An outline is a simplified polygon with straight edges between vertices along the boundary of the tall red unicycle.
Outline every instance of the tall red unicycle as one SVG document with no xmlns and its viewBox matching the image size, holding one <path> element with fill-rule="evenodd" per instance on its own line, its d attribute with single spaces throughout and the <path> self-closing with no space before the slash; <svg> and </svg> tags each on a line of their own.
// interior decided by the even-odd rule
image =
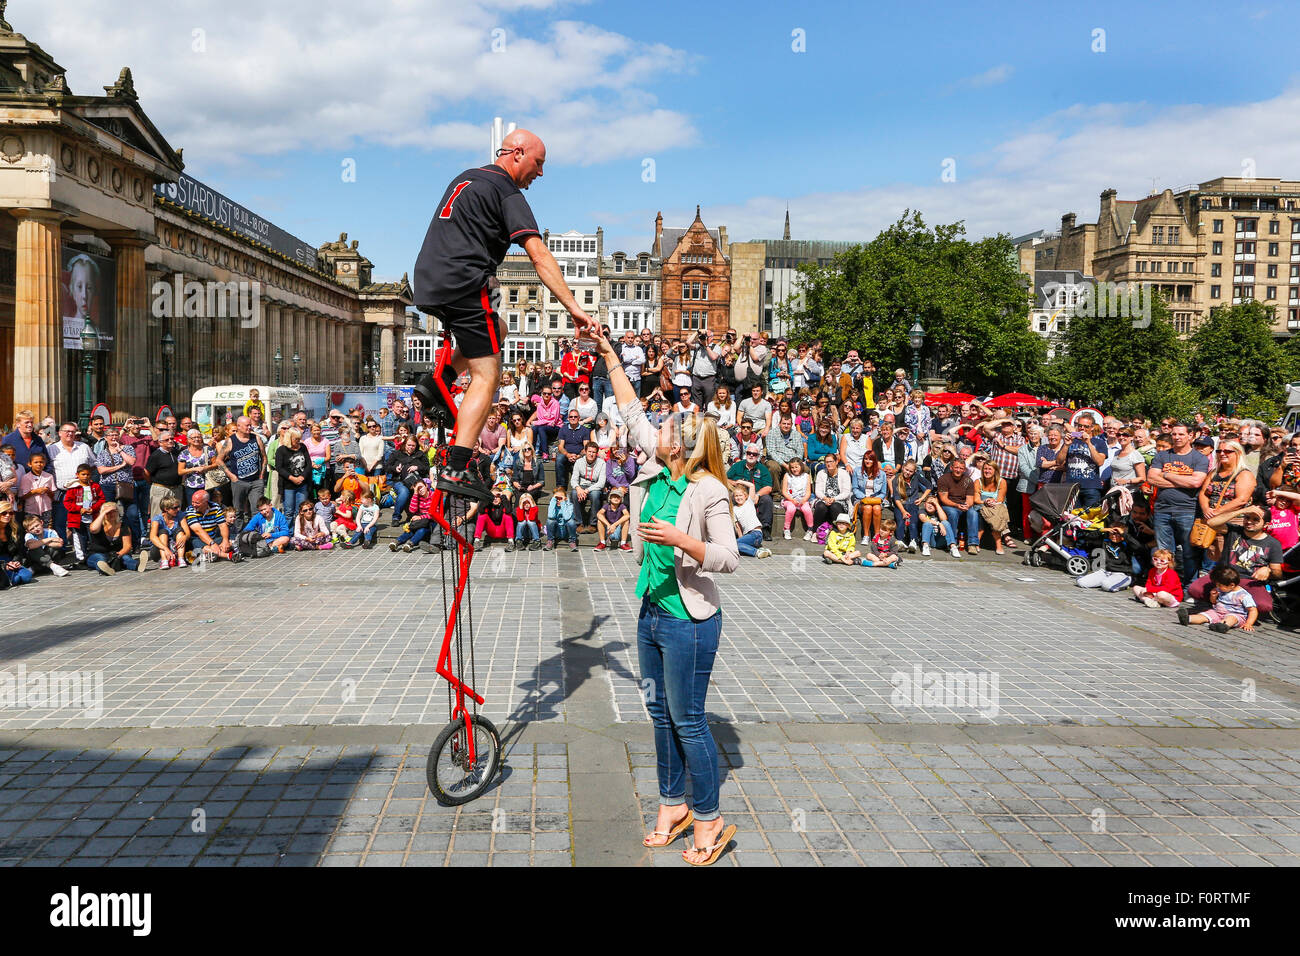
<svg viewBox="0 0 1300 956">
<path fill-rule="evenodd" d="M 494 725 L 477 711 L 485 700 L 474 688 L 476 677 L 474 650 L 474 627 L 470 568 L 475 553 L 467 525 L 470 503 L 460 496 L 434 490 L 434 533 L 439 548 L 445 625 L 436 670 L 447 682 L 449 721 L 433 742 L 426 766 L 427 785 L 437 801 L 444 806 L 455 806 L 474 800 L 486 791 L 501 767 L 501 738 Z M 454 438 L 456 404 L 442 383 L 442 373 L 452 354 L 451 336 L 444 336 L 433 375 L 434 387 L 441 389 L 451 412 L 451 421 L 439 420 L 440 468 L 446 465 L 447 426 L 451 424 Z M 450 555 L 451 575 L 446 566 Z"/>
</svg>

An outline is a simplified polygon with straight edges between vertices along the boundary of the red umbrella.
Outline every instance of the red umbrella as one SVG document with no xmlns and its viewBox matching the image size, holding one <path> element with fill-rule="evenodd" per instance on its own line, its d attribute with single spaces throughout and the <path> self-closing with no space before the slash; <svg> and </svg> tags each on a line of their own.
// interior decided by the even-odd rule
<svg viewBox="0 0 1300 956">
<path fill-rule="evenodd" d="M 938 393 L 926 393 L 924 400 L 927 405 L 948 404 L 953 404 L 958 405 L 974 400 L 975 396 L 967 393 L 951 392 L 940 392 Z"/>
<path fill-rule="evenodd" d="M 1054 403 L 1040 399 L 1030 394 L 1013 392 L 998 396 L 984 403 L 989 408 L 1001 408 L 1018 406 L 1051 407 Z"/>
</svg>

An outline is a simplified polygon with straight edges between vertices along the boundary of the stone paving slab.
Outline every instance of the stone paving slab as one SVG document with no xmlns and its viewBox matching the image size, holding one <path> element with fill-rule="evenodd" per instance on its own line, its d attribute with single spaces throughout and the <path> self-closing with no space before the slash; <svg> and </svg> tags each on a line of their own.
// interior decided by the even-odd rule
<svg viewBox="0 0 1300 956">
<path fill-rule="evenodd" d="M 1012 586 L 988 579 L 976 559 L 907 559 L 899 570 L 828 567 L 797 553 L 744 561 L 725 584 L 722 639 L 708 699 L 710 714 L 725 721 L 824 721 L 870 723 L 1049 723 L 1128 726 L 1300 727 L 1300 699 L 1244 683 L 1209 663 L 1180 659 L 1170 646 L 1138 641 L 1104 616 L 1069 614 L 1059 603 L 1060 595 L 1100 603 L 1122 601 L 1115 595 L 1093 595 L 1031 568 L 1041 587 Z M 646 720 L 635 650 L 635 618 L 616 614 L 602 625 L 616 711 L 622 720 Z M 919 668 L 923 682 L 927 673 L 997 677 L 997 708 L 963 694 L 933 702 L 918 694 L 902 694 Z M 634 581 L 588 578 L 594 606 L 635 607 Z M 1129 616 L 1140 620 L 1146 610 L 1130 601 Z M 589 569 L 601 556 L 582 558 Z M 993 565 L 1008 576 L 1016 569 Z"/>
<path fill-rule="evenodd" d="M 725 822 L 738 825 L 736 839 L 719 863 L 734 866 L 1262 866 L 1297 866 L 1300 856 L 1300 749 L 1184 748 L 918 744 L 727 743 L 720 739 L 722 775 L 721 808 Z M 658 799 L 653 747 L 628 746 L 647 831 L 653 829 Z M 687 866 L 681 855 L 686 838 L 656 852 L 651 857 L 655 866 Z"/>
<path fill-rule="evenodd" d="M 230 747 L 42 750 L 10 747 L 0 750 L 0 865 L 323 866 L 455 865 L 568 866 L 572 863 L 567 747 L 555 744 L 529 744 L 509 751 L 505 770 L 491 789 L 471 804 L 455 808 L 440 807 L 430 796 L 425 781 L 426 750 L 400 745 L 351 744 L 338 746 Z"/>
</svg>

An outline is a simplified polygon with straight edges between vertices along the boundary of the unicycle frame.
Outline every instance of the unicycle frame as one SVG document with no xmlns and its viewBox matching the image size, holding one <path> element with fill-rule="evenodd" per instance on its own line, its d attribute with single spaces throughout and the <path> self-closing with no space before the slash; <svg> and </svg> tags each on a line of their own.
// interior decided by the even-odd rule
<svg viewBox="0 0 1300 956">
<path fill-rule="evenodd" d="M 452 603 L 449 609 L 436 668 L 436 672 L 450 683 L 456 695 L 450 718 L 452 722 L 460 721 L 465 725 L 466 759 L 472 766 L 477 759 L 474 727 L 465 700 L 466 696 L 479 705 L 484 704 L 484 698 L 462 680 L 462 676 L 454 672 L 451 665 L 451 644 L 457 628 L 458 614 L 469 578 L 474 548 L 447 518 L 447 494 L 435 488 L 432 515 L 445 536 L 455 542 L 458 576 Z M 443 343 L 438 352 L 433 376 L 434 386 L 441 390 L 454 419 L 456 415 L 456 406 L 442 381 L 442 374 L 453 353 L 450 335 L 445 335 Z M 446 442 L 445 424 L 439 423 L 440 445 Z M 453 425 L 452 436 L 454 440 L 455 429 Z"/>
</svg>

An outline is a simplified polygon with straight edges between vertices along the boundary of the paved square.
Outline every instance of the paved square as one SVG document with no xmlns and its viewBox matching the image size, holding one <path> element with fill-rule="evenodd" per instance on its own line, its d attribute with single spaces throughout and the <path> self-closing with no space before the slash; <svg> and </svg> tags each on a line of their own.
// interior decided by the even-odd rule
<svg viewBox="0 0 1300 956">
<path fill-rule="evenodd" d="M 110 583 L 79 575 L 9 591 L 0 607 L 0 679 L 25 677 L 27 691 L 0 706 L 0 864 L 13 865 L 683 865 L 679 849 L 647 851 L 639 845 L 657 806 L 654 755 L 637 666 L 635 564 L 626 553 L 485 551 L 474 561 L 475 681 L 507 743 L 506 771 L 484 798 L 458 809 L 437 806 L 423 782 L 426 750 L 447 718 L 446 686 L 435 673 L 444 608 L 437 556 L 393 554 L 380 550 L 293 555 L 204 570 L 119 574 Z M 993 558 L 908 558 L 899 571 L 831 568 L 794 543 L 778 542 L 771 560 L 746 559 L 724 582 L 723 636 L 708 703 L 723 765 L 722 811 L 740 830 L 725 865 L 1295 865 L 1300 855 L 1300 643 L 1293 632 L 1216 635 L 1118 596 L 1079 590 L 1065 574 Z M 66 703 L 31 695 L 30 677 L 82 674 L 84 694 Z M 910 683 L 925 674 L 950 692 L 931 698 Z"/>
</svg>

